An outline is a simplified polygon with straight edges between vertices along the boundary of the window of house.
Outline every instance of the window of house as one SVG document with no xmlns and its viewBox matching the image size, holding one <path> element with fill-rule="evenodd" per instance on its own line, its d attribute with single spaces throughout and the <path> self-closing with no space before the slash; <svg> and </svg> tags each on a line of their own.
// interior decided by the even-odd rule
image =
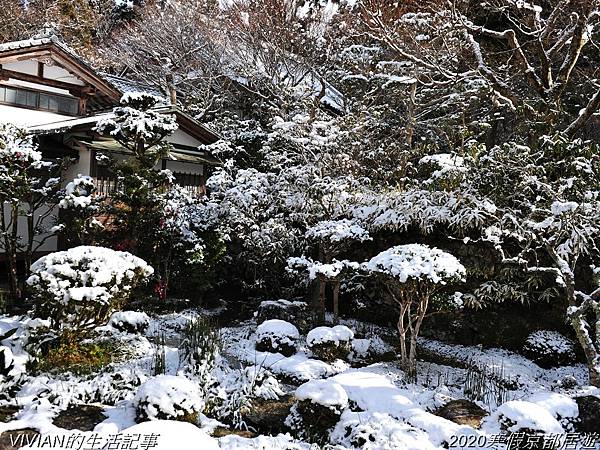
<svg viewBox="0 0 600 450">
<path fill-rule="evenodd" d="M 78 99 L 59 95 L 38 92 L 33 90 L 4 86 L 0 86 L 0 103 L 12 105 L 23 106 L 29 108 L 55 112 L 70 115 L 78 115 Z"/>
</svg>

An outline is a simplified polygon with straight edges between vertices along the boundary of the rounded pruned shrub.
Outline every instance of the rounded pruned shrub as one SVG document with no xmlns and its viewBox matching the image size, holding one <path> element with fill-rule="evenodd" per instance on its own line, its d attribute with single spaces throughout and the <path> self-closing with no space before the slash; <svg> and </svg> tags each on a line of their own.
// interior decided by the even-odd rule
<svg viewBox="0 0 600 450">
<path fill-rule="evenodd" d="M 523 355 L 530 359 L 543 368 L 548 368 L 567 365 L 574 363 L 576 358 L 575 347 L 573 342 L 558 332 L 549 330 L 540 330 L 532 333 L 527 337 L 522 350 Z"/>
<path fill-rule="evenodd" d="M 130 333 L 143 333 L 148 329 L 150 322 L 150 318 L 145 312 L 127 311 L 120 311 L 113 313 L 108 323 L 110 327 L 118 331 Z"/>
<path fill-rule="evenodd" d="M 300 438 L 323 444 L 329 440 L 329 435 L 339 421 L 343 411 L 347 409 L 349 404 L 349 399 L 345 390 L 340 384 L 330 379 L 323 380 L 312 380 L 298 387 L 295 393 L 297 401 L 292 407 L 289 415 L 286 420 L 286 425 Z"/>
<path fill-rule="evenodd" d="M 127 252 L 115 251 L 107 248 L 90 246 L 82 246 L 63 251 L 52 253 L 37 260 L 31 267 L 31 275 L 27 281 L 32 297 L 36 302 L 36 314 L 41 317 L 50 319 L 52 329 L 57 332 L 82 335 L 99 325 L 105 324 L 113 312 L 120 309 L 127 303 L 134 288 L 144 281 L 153 273 L 153 269 L 143 260 Z"/>
<path fill-rule="evenodd" d="M 200 413 L 204 410 L 205 403 L 201 396 L 199 387 L 187 378 L 181 376 L 163 375 L 158 375 L 144 382 L 139 388 L 133 400 L 136 411 L 136 421 L 141 422 L 149 420 L 177 420 L 196 424 Z"/>
<path fill-rule="evenodd" d="M 266 321 L 259 325 L 256 332 L 257 336 L 256 349 L 260 351 L 279 353 L 285 356 L 292 356 L 296 351 L 296 343 L 300 336 L 298 329 L 292 323 L 277 319 L 273 319 Z"/>
<path fill-rule="evenodd" d="M 307 344 L 314 356 L 325 361 L 333 361 L 337 359 L 346 359 L 351 349 L 351 343 L 355 333 L 347 327 L 342 325 L 338 325 L 333 327 L 326 327 L 324 326 L 315 328 L 308 333 L 307 338 Z"/>
</svg>

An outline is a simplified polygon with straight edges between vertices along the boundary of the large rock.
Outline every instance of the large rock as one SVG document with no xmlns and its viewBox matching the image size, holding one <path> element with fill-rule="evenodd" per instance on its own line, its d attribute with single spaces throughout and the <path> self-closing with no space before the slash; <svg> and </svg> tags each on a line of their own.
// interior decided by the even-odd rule
<svg viewBox="0 0 600 450">
<path fill-rule="evenodd" d="M 74 405 L 60 412 L 53 420 L 53 424 L 61 428 L 69 430 L 92 431 L 94 430 L 95 426 L 102 422 L 106 419 L 103 408 L 92 405 Z"/>
<path fill-rule="evenodd" d="M 36 437 L 40 432 L 30 428 L 26 428 L 22 429 L 14 430 L 0 433 L 0 450 L 16 450 L 26 446 L 31 442 L 34 447 L 39 442 Z"/>
<path fill-rule="evenodd" d="M 479 428 L 483 419 L 488 415 L 488 412 L 473 402 L 465 399 L 460 399 L 458 400 L 452 400 L 436 411 L 435 414 L 460 425 L 467 425 L 475 428 Z"/>
<path fill-rule="evenodd" d="M 339 421 L 342 414 L 349 404 L 348 396 L 342 386 L 330 379 L 323 380 L 312 380 L 298 387 L 295 394 L 297 401 L 293 406 L 285 423 L 296 437 L 320 444 L 328 443 L 330 433 Z"/>
<path fill-rule="evenodd" d="M 284 423 L 286 418 L 289 414 L 295 400 L 293 396 L 288 395 L 275 400 L 258 398 L 252 400 L 249 406 L 242 410 L 242 416 L 247 424 L 260 431 L 261 434 L 268 434 L 275 435 L 285 431 L 285 427 Z"/>
<path fill-rule="evenodd" d="M 584 433 L 587 432 L 600 432 L 600 398 L 593 396 L 582 396 L 574 398 L 578 406 L 579 412 L 579 419 L 575 424 L 576 431 Z"/>
</svg>

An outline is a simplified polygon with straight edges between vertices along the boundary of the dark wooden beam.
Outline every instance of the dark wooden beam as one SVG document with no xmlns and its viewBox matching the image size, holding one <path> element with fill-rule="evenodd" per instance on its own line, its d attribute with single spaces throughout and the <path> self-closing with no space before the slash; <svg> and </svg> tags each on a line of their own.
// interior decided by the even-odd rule
<svg viewBox="0 0 600 450">
<path fill-rule="evenodd" d="M 37 58 L 46 57 L 50 55 L 51 53 L 49 46 L 45 45 L 37 50 L 35 50 L 24 48 L 16 49 L 3 52 L 0 55 L 0 63 L 7 63 L 20 61 Z"/>
<path fill-rule="evenodd" d="M 77 96 L 81 96 L 94 90 L 91 86 L 81 86 L 56 80 L 41 77 L 37 75 L 33 75 L 15 71 L 3 69 L 0 69 L 0 79 L 6 79 L 10 78 L 14 79 L 48 86 L 66 90 L 72 94 Z"/>
</svg>

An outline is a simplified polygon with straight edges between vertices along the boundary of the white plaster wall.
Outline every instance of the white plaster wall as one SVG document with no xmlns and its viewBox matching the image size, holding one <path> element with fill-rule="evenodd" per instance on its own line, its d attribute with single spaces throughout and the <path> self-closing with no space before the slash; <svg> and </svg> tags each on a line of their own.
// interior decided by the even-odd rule
<svg viewBox="0 0 600 450">
<path fill-rule="evenodd" d="M 34 219 L 38 219 L 42 215 L 52 210 L 51 214 L 42 221 L 42 226 L 48 229 L 54 225 L 58 214 L 58 208 L 51 208 L 48 206 L 41 206 L 34 214 Z M 58 247 L 57 236 L 52 236 L 46 240 L 42 246 L 36 249 L 37 244 L 34 244 L 34 250 L 36 251 L 43 252 L 56 251 Z M 20 217 L 18 224 L 18 234 L 22 239 L 22 243 L 26 245 L 27 239 L 27 222 L 25 217 Z M 5 205 L 4 212 L 6 221 L 10 220 L 10 210 L 9 205 Z M 38 241 L 49 234 L 43 234 L 35 238 Z"/>
<path fill-rule="evenodd" d="M 92 153 L 89 149 L 85 148 L 79 150 L 79 159 L 73 164 L 68 167 L 64 175 L 65 185 L 79 175 L 87 176 L 91 175 L 91 171 Z"/>
<path fill-rule="evenodd" d="M 202 144 L 201 142 L 178 128 L 172 135 L 168 136 L 165 140 L 170 143 L 184 145 L 192 147 L 197 147 Z"/>
<path fill-rule="evenodd" d="M 86 85 L 83 81 L 76 77 L 59 65 L 51 65 L 44 64 L 44 78 L 46 78 L 69 83 L 80 86 Z M 31 75 L 38 75 L 38 61 L 30 59 L 28 60 L 18 61 L 2 64 L 4 69 L 23 73 Z"/>
</svg>

